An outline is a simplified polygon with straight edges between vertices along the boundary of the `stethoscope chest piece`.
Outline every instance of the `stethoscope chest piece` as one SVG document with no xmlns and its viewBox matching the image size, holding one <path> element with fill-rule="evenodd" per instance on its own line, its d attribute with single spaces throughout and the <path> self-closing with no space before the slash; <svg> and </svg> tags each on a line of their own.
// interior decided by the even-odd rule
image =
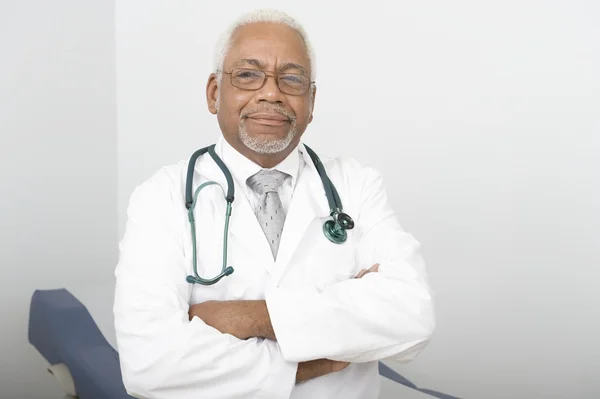
<svg viewBox="0 0 600 399">
<path fill-rule="evenodd" d="M 335 212 L 332 216 L 333 220 L 326 221 L 323 226 L 323 230 L 325 237 L 329 239 L 332 243 L 341 244 L 347 241 L 347 230 L 354 228 L 354 222 L 350 216 L 345 213 L 341 212 Z"/>
</svg>

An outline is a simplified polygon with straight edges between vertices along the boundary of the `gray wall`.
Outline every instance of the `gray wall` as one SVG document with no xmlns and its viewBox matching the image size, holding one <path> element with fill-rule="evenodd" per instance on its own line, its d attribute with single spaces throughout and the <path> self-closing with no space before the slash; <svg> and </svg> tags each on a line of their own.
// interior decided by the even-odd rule
<svg viewBox="0 0 600 399">
<path fill-rule="evenodd" d="M 114 19 L 114 2 L 105 0 L 68 1 L 21 0 L 0 2 L 0 176 L 1 185 L 0 206 L 0 304 L 0 348 L 0 398 L 62 398 L 58 386 L 44 369 L 44 359 L 27 343 L 27 316 L 30 297 L 36 288 L 55 288 L 76 284 L 111 280 L 117 254 L 116 186 L 117 181 Z"/>
</svg>

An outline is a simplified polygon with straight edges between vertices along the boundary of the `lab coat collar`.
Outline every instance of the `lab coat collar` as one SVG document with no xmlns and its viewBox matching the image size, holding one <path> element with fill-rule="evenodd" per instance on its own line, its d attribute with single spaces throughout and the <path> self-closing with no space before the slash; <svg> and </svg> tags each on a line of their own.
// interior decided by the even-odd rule
<svg viewBox="0 0 600 399">
<path fill-rule="evenodd" d="M 240 153 L 235 149 L 221 136 L 216 144 L 220 149 L 217 153 L 223 160 L 246 197 L 248 197 L 247 193 L 249 188 L 247 184 L 247 179 L 259 172 L 263 168 Z M 270 169 L 276 169 L 291 176 L 292 180 L 292 187 L 295 187 L 299 170 L 300 160 L 298 145 L 282 162 Z"/>
<path fill-rule="evenodd" d="M 273 259 L 269 245 L 248 200 L 239 192 L 241 184 L 234 179 L 236 192 L 230 222 L 230 234 L 235 235 L 237 239 L 253 252 L 277 282 L 281 278 L 285 269 L 292 258 L 309 225 L 318 218 L 323 220 L 329 216 L 329 208 L 324 189 L 316 168 L 302 143 L 298 147 L 298 156 L 302 156 L 306 163 L 301 175 L 297 174 L 295 187 L 286 218 L 276 261 Z M 194 184 L 194 190 L 204 181 L 208 180 L 218 182 L 226 192 L 227 186 L 226 180 L 221 170 L 207 153 L 199 158 L 195 167 L 196 177 Z M 225 202 L 224 197 L 219 189 L 219 194 L 210 196 L 220 220 L 224 220 L 225 214 Z M 220 139 L 215 147 L 215 152 L 222 157 L 224 140 Z M 198 175 L 203 176 L 202 180 L 198 180 Z"/>
</svg>

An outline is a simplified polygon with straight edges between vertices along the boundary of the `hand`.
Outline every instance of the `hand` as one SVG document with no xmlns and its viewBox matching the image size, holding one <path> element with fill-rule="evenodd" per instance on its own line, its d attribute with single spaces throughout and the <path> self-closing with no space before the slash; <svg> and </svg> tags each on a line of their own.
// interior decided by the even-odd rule
<svg viewBox="0 0 600 399">
<path fill-rule="evenodd" d="M 331 364 L 332 371 L 330 372 L 336 372 L 340 371 L 344 369 L 350 365 L 350 362 L 343 362 L 341 361 L 327 360 L 332 363 Z"/>
<path fill-rule="evenodd" d="M 355 278 L 361 278 L 365 275 L 369 273 L 375 272 L 379 272 L 378 271 L 379 264 L 374 264 L 371 268 L 367 269 L 363 269 L 359 272 Z"/>
<path fill-rule="evenodd" d="M 316 360 L 308 361 L 299 363 L 296 378 L 296 383 L 300 383 L 308 380 L 336 372 L 340 371 L 346 368 L 351 363 L 337 361 L 326 359 L 318 359 Z"/>
<path fill-rule="evenodd" d="M 241 339 L 246 339 L 245 335 L 239 323 L 240 318 L 238 317 L 239 301 L 208 301 L 196 304 L 190 306 L 188 314 L 190 322 L 194 316 L 199 318 L 212 327 L 224 334 L 229 334 Z"/>
</svg>

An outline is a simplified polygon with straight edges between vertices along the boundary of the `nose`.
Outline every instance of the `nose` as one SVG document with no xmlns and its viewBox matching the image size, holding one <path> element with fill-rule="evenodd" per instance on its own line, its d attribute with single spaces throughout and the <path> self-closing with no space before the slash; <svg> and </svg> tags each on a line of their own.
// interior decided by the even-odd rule
<svg viewBox="0 0 600 399">
<path fill-rule="evenodd" d="M 277 76 L 267 75 L 265 82 L 261 89 L 260 88 L 256 94 L 256 98 L 258 102 L 265 101 L 272 103 L 276 103 L 283 104 L 285 101 L 285 96 L 280 90 L 277 84 Z"/>
</svg>

